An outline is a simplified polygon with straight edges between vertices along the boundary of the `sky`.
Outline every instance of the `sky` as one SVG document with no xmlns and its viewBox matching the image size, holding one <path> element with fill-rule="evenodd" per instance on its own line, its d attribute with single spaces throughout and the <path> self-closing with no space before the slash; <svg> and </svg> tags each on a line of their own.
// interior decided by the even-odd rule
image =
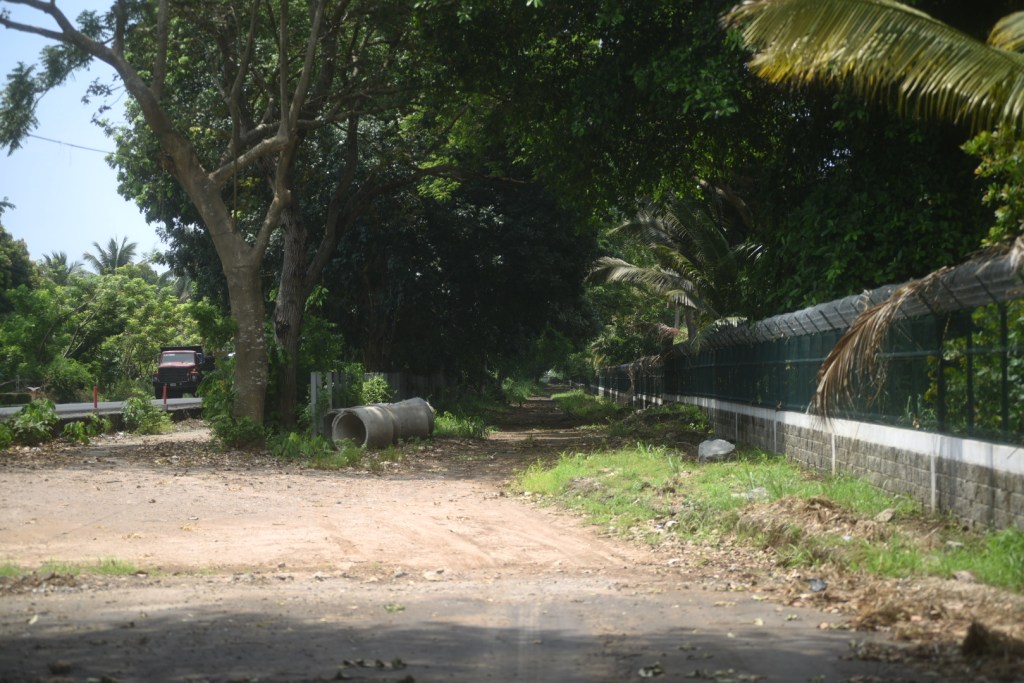
<svg viewBox="0 0 1024 683">
<path fill-rule="evenodd" d="M 0 151 L 0 197 L 16 206 L 0 215 L 0 222 L 13 237 L 24 241 L 33 261 L 55 252 L 65 252 L 70 261 L 81 261 L 84 252 L 95 253 L 94 242 L 106 247 L 111 238 L 137 243 L 137 256 L 163 247 L 153 227 L 148 225 L 137 207 L 117 193 L 116 171 L 107 165 L 104 152 L 113 151 L 113 143 L 90 121 L 98 102 L 87 105 L 80 102 L 90 82 L 99 75 L 109 81 L 110 68 L 94 62 L 91 67 L 42 99 L 37 110 L 38 126 L 20 148 L 8 155 L 6 149 Z M 40 49 L 48 43 L 45 39 L 0 27 L 0 77 L 5 86 L 6 77 L 19 61 L 31 64 L 37 63 Z M 84 9 L 106 10 L 111 6 L 109 0 L 58 0 L 57 4 L 72 20 Z M 0 8 L 9 8 L 13 19 L 40 25 L 37 12 L 1 3 Z M 116 103 L 107 117 L 116 117 L 120 105 Z"/>
</svg>

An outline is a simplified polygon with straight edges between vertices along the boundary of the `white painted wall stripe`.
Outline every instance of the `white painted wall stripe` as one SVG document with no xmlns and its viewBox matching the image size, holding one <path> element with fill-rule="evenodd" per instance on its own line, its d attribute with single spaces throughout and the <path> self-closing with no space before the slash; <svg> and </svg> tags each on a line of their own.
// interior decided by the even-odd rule
<svg viewBox="0 0 1024 683">
<path fill-rule="evenodd" d="M 968 465 L 987 467 L 997 471 L 1024 476 L 1024 448 L 889 426 L 840 419 L 826 420 L 818 416 L 790 411 L 779 411 L 702 397 L 671 395 L 666 394 L 663 398 L 667 401 L 694 404 L 709 410 L 733 412 L 798 428 L 811 429 L 841 437 L 884 446 Z"/>
</svg>

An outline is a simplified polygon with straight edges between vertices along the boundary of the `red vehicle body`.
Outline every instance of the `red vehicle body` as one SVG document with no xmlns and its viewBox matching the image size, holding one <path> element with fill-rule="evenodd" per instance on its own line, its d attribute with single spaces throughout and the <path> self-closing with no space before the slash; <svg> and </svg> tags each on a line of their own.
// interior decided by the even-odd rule
<svg viewBox="0 0 1024 683">
<path fill-rule="evenodd" d="M 169 346 L 161 348 L 157 370 L 153 377 L 154 394 L 156 398 L 181 398 L 186 392 L 195 395 L 212 358 L 207 359 L 201 346 Z"/>
</svg>

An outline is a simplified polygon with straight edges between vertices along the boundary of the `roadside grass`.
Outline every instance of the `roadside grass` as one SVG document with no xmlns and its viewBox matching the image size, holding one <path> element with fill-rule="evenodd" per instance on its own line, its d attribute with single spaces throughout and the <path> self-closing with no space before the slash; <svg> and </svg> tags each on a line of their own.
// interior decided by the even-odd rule
<svg viewBox="0 0 1024 683">
<path fill-rule="evenodd" d="M 699 464 L 679 450 L 637 442 L 636 446 L 590 453 L 564 453 L 554 465 L 536 463 L 518 475 L 514 487 L 582 513 L 591 522 L 615 534 L 660 543 L 666 536 L 712 543 L 732 535 L 754 546 L 772 550 L 782 565 L 812 567 L 828 564 L 887 577 L 935 576 L 948 577 L 966 570 L 985 583 L 1018 591 L 1024 590 L 1024 532 L 1015 529 L 992 533 L 965 531 L 951 519 L 927 514 L 919 503 L 905 497 L 890 495 L 866 481 L 847 475 L 822 478 L 780 457 L 752 449 L 727 462 Z M 819 512 L 833 521 L 829 524 L 818 524 Z"/>
<path fill-rule="evenodd" d="M 621 414 L 627 409 L 615 403 L 599 397 L 588 394 L 582 390 L 573 390 L 566 392 L 554 393 L 551 397 L 562 411 L 568 414 L 597 422 L 604 421 Z"/>
<path fill-rule="evenodd" d="M 98 559 L 95 563 L 89 564 L 75 563 L 50 560 L 33 569 L 10 563 L 0 564 L 0 576 L 7 577 L 17 577 L 35 573 L 41 575 L 47 575 L 51 574 L 77 576 L 81 575 L 126 576 L 140 573 L 139 568 L 132 564 L 115 558 Z"/>
<path fill-rule="evenodd" d="M 404 457 L 400 449 L 392 446 L 382 450 L 366 449 L 349 440 L 344 440 L 335 445 L 325 438 L 318 436 L 312 437 L 292 432 L 275 436 L 269 440 L 268 447 L 274 456 L 285 461 L 300 462 L 314 469 L 333 470 L 356 466 L 366 467 L 372 471 L 380 471 L 386 462 L 398 462 Z"/>
<path fill-rule="evenodd" d="M 633 413 L 608 425 L 608 435 L 612 437 L 640 440 L 657 443 L 674 440 L 680 436 L 707 435 L 711 430 L 710 424 L 703 410 L 693 405 L 678 403 L 669 403 L 664 405 L 651 407 Z"/>
<path fill-rule="evenodd" d="M 481 416 L 444 411 L 435 416 L 434 437 L 444 437 L 478 439 L 485 439 L 493 430 Z"/>
</svg>

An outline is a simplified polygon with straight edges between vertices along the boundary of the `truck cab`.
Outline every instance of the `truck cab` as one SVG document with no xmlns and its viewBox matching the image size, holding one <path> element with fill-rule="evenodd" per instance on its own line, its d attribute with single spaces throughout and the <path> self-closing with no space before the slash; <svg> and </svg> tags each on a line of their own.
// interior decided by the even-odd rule
<svg viewBox="0 0 1024 683">
<path fill-rule="evenodd" d="M 208 365 L 207 360 L 201 346 L 175 346 L 171 347 L 162 347 L 158 359 L 157 370 L 153 377 L 154 396 L 158 399 L 166 398 L 179 398 L 188 393 L 195 395 Z"/>
</svg>

